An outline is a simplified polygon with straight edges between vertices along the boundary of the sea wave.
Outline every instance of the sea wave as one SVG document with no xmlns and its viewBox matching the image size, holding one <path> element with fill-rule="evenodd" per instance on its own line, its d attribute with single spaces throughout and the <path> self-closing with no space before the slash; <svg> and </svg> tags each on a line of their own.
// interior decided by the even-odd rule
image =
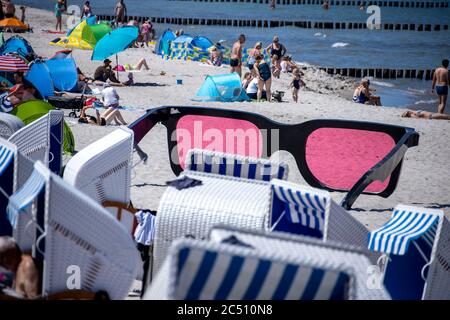
<svg viewBox="0 0 450 320">
<path fill-rule="evenodd" d="M 410 92 L 414 93 L 425 94 L 426 92 L 426 90 L 424 89 L 416 89 L 408 87 L 407 90 Z"/>
<path fill-rule="evenodd" d="M 331 45 L 333 46 L 330 47 L 334 48 L 345 47 L 349 45 L 349 43 L 341 42 L 337 42 Z"/>
<path fill-rule="evenodd" d="M 316 37 L 321 37 L 325 38 L 328 36 L 326 34 L 319 32 L 318 32 L 313 35 Z"/>
<path fill-rule="evenodd" d="M 414 103 L 415 105 L 424 104 L 430 104 L 437 103 L 438 101 L 438 99 L 431 99 L 427 100 L 421 100 L 417 101 Z"/>
<path fill-rule="evenodd" d="M 386 82 L 381 81 L 371 80 L 371 84 L 372 84 L 383 87 L 393 88 L 394 86 L 394 84 Z"/>
</svg>

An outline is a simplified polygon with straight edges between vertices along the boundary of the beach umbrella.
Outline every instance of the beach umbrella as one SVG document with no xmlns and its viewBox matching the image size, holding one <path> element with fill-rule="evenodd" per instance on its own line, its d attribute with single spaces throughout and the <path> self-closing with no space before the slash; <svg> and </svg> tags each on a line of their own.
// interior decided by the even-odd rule
<svg viewBox="0 0 450 320">
<path fill-rule="evenodd" d="M 7 19 L 0 20 L 0 27 L 5 28 L 9 28 L 13 30 L 28 30 L 29 28 L 28 26 L 19 20 L 15 18 L 5 18 Z"/>
<path fill-rule="evenodd" d="M 92 55 L 91 60 L 99 60 L 101 61 L 106 59 L 113 55 L 116 55 L 116 62 L 118 65 L 118 58 L 117 54 L 125 50 L 131 46 L 133 42 L 137 40 L 139 33 L 138 28 L 133 26 L 126 26 L 121 28 L 116 29 L 110 32 L 106 35 L 100 40 L 99 40 L 94 49 Z"/>
<path fill-rule="evenodd" d="M 96 44 L 100 39 L 111 31 L 111 27 L 105 23 L 90 25 L 87 19 L 83 20 L 74 28 L 68 33 L 68 36 L 55 39 L 48 44 L 52 45 L 59 46 L 66 48 L 73 48 L 85 50 L 93 50 Z"/>
<path fill-rule="evenodd" d="M 0 56 L 0 71 L 9 72 L 25 72 L 29 70 L 29 66 L 21 59 L 17 57 L 13 56 L 6 55 L 4 56 Z"/>
</svg>

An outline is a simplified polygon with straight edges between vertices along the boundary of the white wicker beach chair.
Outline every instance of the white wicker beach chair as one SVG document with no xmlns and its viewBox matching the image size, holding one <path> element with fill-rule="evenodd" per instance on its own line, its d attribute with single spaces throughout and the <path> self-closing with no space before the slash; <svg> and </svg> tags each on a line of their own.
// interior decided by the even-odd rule
<svg viewBox="0 0 450 320">
<path fill-rule="evenodd" d="M 111 299 L 124 299 L 137 273 L 139 265 L 139 256 L 134 242 L 128 231 L 102 207 L 84 194 L 69 185 L 59 177 L 49 171 L 41 162 L 36 162 L 33 173 L 29 179 L 10 199 L 8 214 L 11 222 L 14 227 L 20 216 L 27 213 L 22 209 L 32 206 L 32 214 L 31 218 L 37 229 L 36 236 L 36 247 L 38 252 L 43 255 L 44 262 L 43 266 L 42 292 L 44 296 L 71 289 L 80 289 L 91 292 L 106 291 Z M 68 287 L 68 283 L 72 283 L 73 287 Z M 79 288 L 76 284 L 79 279 Z"/>
<path fill-rule="evenodd" d="M 67 163 L 64 173 L 64 180 L 93 199 L 100 204 L 105 201 L 114 201 L 126 204 L 130 203 L 130 190 L 133 143 L 133 131 L 125 127 L 121 127 L 120 129 L 116 130 L 91 144 L 79 152 Z"/>
<path fill-rule="evenodd" d="M 63 145 L 63 136 L 64 112 L 59 110 L 53 110 L 14 133 L 8 140 L 16 145 L 20 152 L 34 161 L 40 160 L 49 167 L 51 171 L 59 175 L 61 172 L 62 167 Z"/>
<path fill-rule="evenodd" d="M 442 210 L 438 210 L 402 205 L 398 205 L 394 210 L 392 217 L 384 226 L 371 232 L 369 238 L 369 249 L 377 252 L 381 252 L 387 255 L 387 260 L 384 269 L 383 280 L 393 299 L 450 299 L 450 222 L 445 218 Z"/>
<path fill-rule="evenodd" d="M 287 178 L 287 166 L 261 159 L 255 159 L 232 155 L 227 155 L 220 153 L 206 152 L 202 150 L 192 150 L 188 156 L 188 168 L 197 170 L 184 170 L 180 177 L 186 176 L 202 181 L 202 185 L 191 188 L 180 190 L 171 187 L 167 188 L 162 197 L 157 211 L 152 273 L 156 274 L 161 266 L 174 239 L 185 237 L 200 239 L 205 238 L 212 226 L 218 223 L 226 223 L 234 226 L 259 229 L 267 229 L 270 207 L 270 185 L 266 178 L 272 175 L 283 178 Z M 224 172 L 242 172 L 236 176 L 224 174 Z M 215 170 L 209 170 L 214 166 L 208 164 L 219 164 Z M 244 177 L 252 176 L 252 179 L 240 177 L 245 172 Z M 220 164 L 225 164 L 221 168 Z"/>
<path fill-rule="evenodd" d="M 368 229 L 347 211 L 333 201 L 328 191 L 323 190 L 276 179 L 271 180 L 272 196 L 272 203 L 270 217 L 270 229 L 276 231 L 280 231 L 322 239 L 324 241 L 335 241 L 363 248 L 367 246 Z M 372 253 L 369 258 L 375 263 L 380 255 Z"/>
<path fill-rule="evenodd" d="M 388 292 L 384 287 L 374 276 L 380 275 L 374 273 L 376 267 L 370 259 L 370 253 L 367 249 L 340 243 L 333 241 L 324 242 L 318 239 L 302 236 L 289 234 L 281 232 L 273 232 L 239 229 L 223 225 L 213 227 L 209 235 L 210 240 L 216 242 L 223 242 L 241 244 L 249 246 L 256 250 L 272 254 L 281 254 L 319 263 L 322 261 L 327 261 L 332 264 L 345 266 L 354 270 L 355 278 L 355 299 L 390 299 Z"/>
<path fill-rule="evenodd" d="M 0 138 L 7 139 L 13 134 L 20 129 L 25 126 L 23 122 L 17 117 L 8 113 L 0 112 Z"/>
<path fill-rule="evenodd" d="M 266 252 L 243 246 L 207 241 L 184 239 L 179 239 L 174 242 L 167 260 L 151 286 L 144 294 L 143 299 L 209 300 L 331 300 L 355 299 L 355 275 L 353 269 L 340 264 L 331 263 L 326 259 L 309 259 L 299 258 L 293 255 L 289 256 L 282 253 Z"/>
</svg>

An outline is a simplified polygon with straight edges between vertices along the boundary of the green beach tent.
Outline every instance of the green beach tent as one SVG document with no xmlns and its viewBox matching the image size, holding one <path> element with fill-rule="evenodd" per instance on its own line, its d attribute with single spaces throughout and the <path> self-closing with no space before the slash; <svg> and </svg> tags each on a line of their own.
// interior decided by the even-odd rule
<svg viewBox="0 0 450 320">
<path fill-rule="evenodd" d="M 49 112 L 51 110 L 56 110 L 53 106 L 46 102 L 42 100 L 31 100 L 20 104 L 13 109 L 12 114 L 13 114 L 23 121 L 25 125 L 27 125 L 32 122 L 38 119 Z M 63 140 L 64 138 L 63 148 L 65 153 L 69 154 L 73 154 L 75 150 L 75 143 L 73 135 L 69 126 L 64 121 Z"/>
</svg>

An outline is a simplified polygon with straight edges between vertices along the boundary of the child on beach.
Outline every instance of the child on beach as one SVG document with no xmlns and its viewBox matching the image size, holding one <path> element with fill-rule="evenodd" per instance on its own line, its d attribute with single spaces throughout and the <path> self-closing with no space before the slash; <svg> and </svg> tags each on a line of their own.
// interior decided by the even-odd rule
<svg viewBox="0 0 450 320">
<path fill-rule="evenodd" d="M 294 68 L 292 73 L 293 75 L 293 77 L 289 87 L 293 89 L 292 94 L 293 99 L 297 104 L 298 100 L 298 92 L 301 86 L 305 86 L 305 84 L 300 75 L 300 71 L 298 68 Z"/>
<path fill-rule="evenodd" d="M 278 61 L 279 59 L 277 55 L 273 55 L 271 58 L 271 69 L 272 75 L 276 78 L 280 78 L 281 68 L 280 70 Z"/>
<path fill-rule="evenodd" d="M 62 27 L 62 13 L 64 10 L 64 5 L 62 1 L 63 0 L 58 0 L 58 1 L 55 6 L 55 10 L 56 24 L 55 30 L 57 30 L 61 31 Z"/>
</svg>

